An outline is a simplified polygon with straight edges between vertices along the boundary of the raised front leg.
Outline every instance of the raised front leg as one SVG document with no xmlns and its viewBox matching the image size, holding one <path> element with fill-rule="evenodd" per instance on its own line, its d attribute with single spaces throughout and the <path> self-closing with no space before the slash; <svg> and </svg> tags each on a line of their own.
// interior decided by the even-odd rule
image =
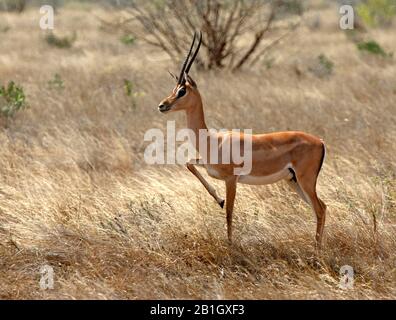
<svg viewBox="0 0 396 320">
<path fill-rule="evenodd" d="M 225 201 L 218 196 L 215 189 L 207 182 L 193 164 L 189 162 L 187 165 L 188 170 L 196 176 L 203 185 L 205 188 L 209 193 L 216 201 L 220 206 L 222 208 L 224 207 L 224 203 Z"/>
<path fill-rule="evenodd" d="M 233 177 L 226 180 L 226 203 L 227 225 L 227 229 L 228 239 L 231 244 L 232 242 L 232 220 L 234 204 L 236 193 L 236 189 L 238 177 Z"/>
</svg>

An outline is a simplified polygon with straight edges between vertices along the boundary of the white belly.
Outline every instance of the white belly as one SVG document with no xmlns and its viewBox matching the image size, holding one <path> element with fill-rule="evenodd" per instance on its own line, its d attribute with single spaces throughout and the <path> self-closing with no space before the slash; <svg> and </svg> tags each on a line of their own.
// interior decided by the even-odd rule
<svg viewBox="0 0 396 320">
<path fill-rule="evenodd" d="M 220 179 L 220 175 L 219 172 L 212 167 L 210 166 L 206 166 L 206 169 L 209 175 L 210 176 L 217 179 Z"/>
<path fill-rule="evenodd" d="M 284 179 L 291 179 L 293 176 L 291 172 L 290 172 L 288 168 L 285 168 L 285 169 L 267 176 L 254 176 L 250 175 L 240 176 L 238 180 L 238 182 L 245 184 L 255 185 L 259 185 L 270 184 L 277 182 Z"/>
</svg>

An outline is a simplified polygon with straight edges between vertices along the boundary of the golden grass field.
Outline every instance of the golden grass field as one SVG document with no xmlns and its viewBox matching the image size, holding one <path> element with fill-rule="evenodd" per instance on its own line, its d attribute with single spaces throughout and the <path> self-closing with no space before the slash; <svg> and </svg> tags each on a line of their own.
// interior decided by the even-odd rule
<svg viewBox="0 0 396 320">
<path fill-rule="evenodd" d="M 274 64 L 269 70 L 263 65 L 236 73 L 192 70 L 191 74 L 197 82 L 204 100 L 207 123 L 212 128 L 252 128 L 255 133 L 288 130 L 303 130 L 323 138 L 327 146 L 327 155 L 318 182 L 318 193 L 328 207 L 323 251 L 317 255 L 314 247 L 315 215 L 284 183 L 267 186 L 238 186 L 234 220 L 234 243 L 230 247 L 227 242 L 225 214 L 193 176 L 182 165 L 150 166 L 143 161 L 144 133 L 151 128 L 166 128 L 166 121 L 175 119 L 181 129 L 185 120 L 182 114 L 161 115 L 157 109 L 158 102 L 169 94 L 174 85 L 166 70 L 177 72 L 179 65 L 174 63 L 161 51 L 138 41 L 130 47 L 120 43 L 119 34 L 104 31 L 96 16 L 110 19 L 113 13 L 99 8 L 70 6 L 60 9 L 55 21 L 55 31 L 60 34 L 78 31 L 77 43 L 70 49 L 51 48 L 44 40 L 45 33 L 38 26 L 39 12 L 31 9 L 21 14 L 0 13 L 0 25 L 8 25 L 11 29 L 0 34 L 0 83 L 13 80 L 22 85 L 26 93 L 29 108 L 17 114 L 14 120 L 0 127 L 0 299 L 363 299 L 395 299 L 396 295 L 396 67 L 394 59 L 389 61 L 361 54 L 338 26 L 337 10 L 333 7 L 316 12 L 322 15 L 322 26 L 314 31 L 304 24 L 271 52 Z M 322 52 L 335 63 L 334 75 L 320 79 L 308 71 L 310 65 Z M 395 28 L 368 31 L 388 51 L 396 52 Z M 355 272 L 354 289 L 339 289 L 339 270 L 342 265 L 351 265 Z M 54 290 L 40 290 L 40 268 L 46 264 L 55 268 Z M 138 96 L 133 100 L 125 95 L 122 79 L 131 79 Z M 52 88 L 47 83 L 58 73 L 63 78 L 65 89 Z M 220 193 L 224 197 L 224 183 L 210 179 Z"/>
</svg>

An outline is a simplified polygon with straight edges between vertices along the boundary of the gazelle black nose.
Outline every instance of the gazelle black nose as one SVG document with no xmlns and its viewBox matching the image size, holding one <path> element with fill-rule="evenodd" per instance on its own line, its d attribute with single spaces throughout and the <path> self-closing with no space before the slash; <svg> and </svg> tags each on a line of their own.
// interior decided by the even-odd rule
<svg viewBox="0 0 396 320">
<path fill-rule="evenodd" d="M 158 106 L 160 112 L 165 112 L 169 110 L 170 108 L 170 106 L 169 105 L 161 104 L 160 106 L 159 104 L 159 108 Z"/>
</svg>

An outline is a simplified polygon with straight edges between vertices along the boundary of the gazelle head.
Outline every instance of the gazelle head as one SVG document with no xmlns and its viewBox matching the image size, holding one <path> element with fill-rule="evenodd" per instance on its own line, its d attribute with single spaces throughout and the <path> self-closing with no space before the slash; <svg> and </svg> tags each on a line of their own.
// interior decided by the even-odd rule
<svg viewBox="0 0 396 320">
<path fill-rule="evenodd" d="M 165 113 L 173 111 L 186 110 L 191 110 L 196 105 L 197 99 L 200 99 L 200 95 L 198 91 L 197 86 L 193 79 L 188 74 L 193 63 L 199 51 L 201 45 L 202 39 L 202 34 L 203 33 L 199 32 L 199 39 L 197 47 L 194 53 L 190 59 L 191 54 L 197 37 L 197 33 L 195 33 L 190 49 L 184 62 L 181 69 L 179 77 L 175 77 L 177 81 L 176 87 L 175 87 L 170 95 L 160 102 L 159 107 L 158 106 L 160 112 Z"/>
</svg>

